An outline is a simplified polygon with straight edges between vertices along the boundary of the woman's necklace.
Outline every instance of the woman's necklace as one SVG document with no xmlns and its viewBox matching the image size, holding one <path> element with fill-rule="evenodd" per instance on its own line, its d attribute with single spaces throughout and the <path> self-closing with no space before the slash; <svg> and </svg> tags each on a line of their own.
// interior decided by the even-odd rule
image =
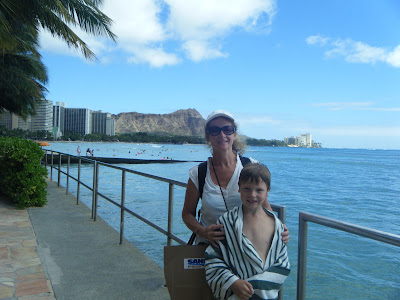
<svg viewBox="0 0 400 300">
<path fill-rule="evenodd" d="M 220 184 L 215 168 L 213 163 L 213 159 L 211 157 L 211 164 L 213 168 L 214 173 L 217 180 L 218 186 L 220 187 L 220 191 L 223 198 L 226 209 L 228 212 L 228 210 L 225 198 Z"/>
</svg>

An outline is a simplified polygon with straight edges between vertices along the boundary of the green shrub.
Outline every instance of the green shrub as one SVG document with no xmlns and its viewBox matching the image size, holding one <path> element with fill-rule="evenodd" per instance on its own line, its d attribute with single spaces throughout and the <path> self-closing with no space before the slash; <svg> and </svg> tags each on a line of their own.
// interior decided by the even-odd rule
<svg viewBox="0 0 400 300">
<path fill-rule="evenodd" d="M 43 152 L 38 143 L 29 140 L 13 137 L 0 137 L 0 193 L 5 195 L 15 202 L 17 208 L 24 208 L 34 206 L 42 206 L 47 202 L 46 198 L 47 194 L 47 185 L 45 179 L 47 173 L 47 169 L 39 163 L 43 156 Z"/>
</svg>

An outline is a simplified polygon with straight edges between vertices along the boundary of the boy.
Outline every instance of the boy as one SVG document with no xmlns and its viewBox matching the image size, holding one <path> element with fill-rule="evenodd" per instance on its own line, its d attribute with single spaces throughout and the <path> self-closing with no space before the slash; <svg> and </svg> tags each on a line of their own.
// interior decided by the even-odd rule
<svg viewBox="0 0 400 300">
<path fill-rule="evenodd" d="M 250 299 L 255 295 L 254 299 L 274 299 L 278 297 L 278 292 L 280 288 L 290 271 L 290 266 L 285 245 L 280 238 L 281 234 L 284 230 L 282 223 L 273 213 L 264 208 L 270 188 L 271 175 L 267 167 L 259 163 L 249 163 L 243 169 L 239 178 L 239 192 L 241 196 L 242 204 L 226 213 L 219 218 L 217 224 L 222 224 L 227 238 L 218 243 L 219 249 L 210 245 L 206 250 L 205 256 L 206 260 L 206 279 L 216 299 Z"/>
</svg>

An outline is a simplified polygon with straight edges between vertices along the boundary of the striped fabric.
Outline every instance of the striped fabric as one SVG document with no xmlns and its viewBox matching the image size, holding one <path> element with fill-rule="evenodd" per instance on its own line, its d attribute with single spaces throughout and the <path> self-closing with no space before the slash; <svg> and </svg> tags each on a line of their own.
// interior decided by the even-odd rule
<svg viewBox="0 0 400 300">
<path fill-rule="evenodd" d="M 287 253 L 287 249 L 281 238 L 281 234 L 284 230 L 282 223 L 272 212 L 265 210 L 267 214 L 275 217 L 275 232 L 271 246 L 266 259 L 265 265 L 252 244 L 243 233 L 243 212 L 242 205 L 241 205 L 226 213 L 219 218 L 217 224 L 223 224 L 226 235 L 226 239 L 218 243 L 221 248 L 215 248 L 210 245 L 206 250 L 205 256 L 206 260 L 206 279 L 211 288 L 216 299 L 238 299 L 229 288 L 236 280 L 241 279 L 249 281 L 252 285 L 255 292 L 251 299 L 277 299 L 279 289 L 290 272 L 290 265 Z"/>
</svg>

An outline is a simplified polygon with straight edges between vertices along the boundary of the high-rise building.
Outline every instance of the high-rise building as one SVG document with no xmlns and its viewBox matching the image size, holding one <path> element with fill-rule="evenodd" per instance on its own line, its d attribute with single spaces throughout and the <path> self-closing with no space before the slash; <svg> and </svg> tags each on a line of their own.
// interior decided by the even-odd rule
<svg viewBox="0 0 400 300">
<path fill-rule="evenodd" d="M 56 105 L 53 106 L 53 126 L 59 128 L 62 133 L 64 128 L 65 110 L 65 106 L 66 106 L 65 102 L 56 102 Z"/>
<path fill-rule="evenodd" d="M 17 116 L 18 121 L 17 124 L 18 122 L 17 128 L 18 128 L 25 131 L 30 130 L 31 126 L 31 119 L 30 115 L 25 121 L 22 117 Z"/>
<path fill-rule="evenodd" d="M 31 128 L 31 118 L 30 116 L 25 119 L 27 120 L 25 120 L 21 117 L 9 112 L 4 112 L 6 113 L 0 114 L 0 126 L 3 126 L 9 130 L 18 129 L 27 130 Z"/>
<path fill-rule="evenodd" d="M 17 128 L 18 124 L 18 117 L 15 115 L 7 111 L 1 114 L 0 115 L 0 126 L 4 126 L 6 129 L 11 130 Z"/>
<path fill-rule="evenodd" d="M 311 134 L 309 133 L 305 134 L 302 134 L 297 137 L 297 145 L 304 147 L 312 147 L 312 143 Z"/>
<path fill-rule="evenodd" d="M 67 132 L 72 132 L 79 133 L 83 135 L 90 134 L 91 132 L 91 111 L 86 108 L 65 108 L 64 130 L 63 135 Z"/>
<path fill-rule="evenodd" d="M 293 137 L 286 137 L 284 138 L 284 142 L 289 145 L 296 145 L 296 138 L 292 136 Z"/>
<path fill-rule="evenodd" d="M 37 109 L 36 110 L 36 114 L 35 116 L 31 116 L 31 131 L 45 131 L 52 132 L 53 124 L 53 105 L 52 101 L 43 99 L 40 102 Z"/>
<path fill-rule="evenodd" d="M 115 134 L 115 120 L 112 118 L 110 113 L 104 113 L 101 111 L 92 111 L 92 133 L 105 134 L 110 136 L 114 136 Z"/>
<path fill-rule="evenodd" d="M 53 122 L 54 132 L 56 132 L 55 137 L 57 138 L 63 135 L 64 131 L 65 117 L 65 102 L 56 102 L 56 105 L 53 106 Z"/>
</svg>

